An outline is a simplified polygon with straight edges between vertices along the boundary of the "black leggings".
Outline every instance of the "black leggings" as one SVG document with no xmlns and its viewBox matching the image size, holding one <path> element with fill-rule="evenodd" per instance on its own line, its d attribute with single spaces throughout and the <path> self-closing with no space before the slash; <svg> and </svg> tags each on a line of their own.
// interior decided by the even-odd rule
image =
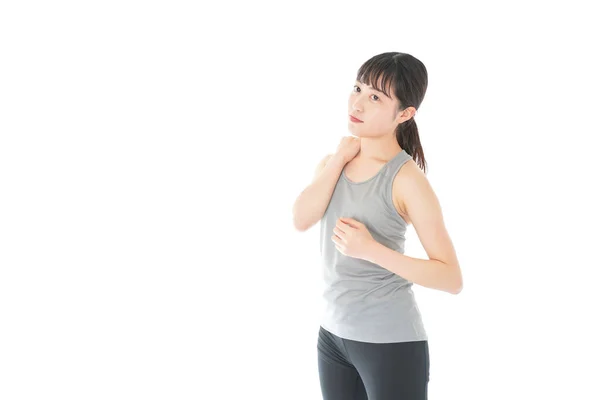
<svg viewBox="0 0 600 400">
<path fill-rule="evenodd" d="M 342 339 L 320 326 L 317 345 L 318 353 L 318 363 L 321 391 L 324 400 L 427 400 L 427 387 L 429 380 L 429 350 L 427 341 L 420 341 L 389 343 L 371 343 Z"/>
</svg>

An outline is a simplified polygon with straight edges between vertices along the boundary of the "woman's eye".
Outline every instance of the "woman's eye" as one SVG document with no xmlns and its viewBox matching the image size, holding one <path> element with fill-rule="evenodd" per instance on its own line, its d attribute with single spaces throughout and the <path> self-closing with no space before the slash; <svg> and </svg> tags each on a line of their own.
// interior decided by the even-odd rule
<svg viewBox="0 0 600 400">
<path fill-rule="evenodd" d="M 353 88 L 355 92 L 360 92 L 360 88 L 357 86 L 355 84 Z M 373 98 L 374 96 L 374 100 L 378 101 L 379 99 L 380 98 L 376 95 L 372 95 Z"/>
</svg>

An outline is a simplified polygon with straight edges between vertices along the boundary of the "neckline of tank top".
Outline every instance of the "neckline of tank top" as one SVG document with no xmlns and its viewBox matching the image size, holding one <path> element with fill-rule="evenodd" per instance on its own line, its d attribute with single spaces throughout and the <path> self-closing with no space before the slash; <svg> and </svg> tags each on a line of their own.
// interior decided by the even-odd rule
<svg viewBox="0 0 600 400">
<path fill-rule="evenodd" d="M 342 171 L 342 175 L 345 181 L 353 185 L 359 185 L 367 183 L 373 180 L 378 176 L 381 174 L 381 173 L 388 165 L 402 154 L 405 153 L 408 155 L 404 149 L 398 153 L 393 157 L 379 169 L 379 171 L 370 178 L 364 181 L 358 182 L 354 182 L 352 181 L 346 176 L 345 171 L 346 168 L 345 165 Z"/>
</svg>

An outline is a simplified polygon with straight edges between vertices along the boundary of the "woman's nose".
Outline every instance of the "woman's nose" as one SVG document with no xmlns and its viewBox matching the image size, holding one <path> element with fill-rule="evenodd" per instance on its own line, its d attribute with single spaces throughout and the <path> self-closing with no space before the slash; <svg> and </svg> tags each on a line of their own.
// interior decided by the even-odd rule
<svg viewBox="0 0 600 400">
<path fill-rule="evenodd" d="M 360 111 L 362 111 L 362 105 L 359 100 L 356 100 L 352 102 L 352 106 L 353 110 Z"/>
</svg>

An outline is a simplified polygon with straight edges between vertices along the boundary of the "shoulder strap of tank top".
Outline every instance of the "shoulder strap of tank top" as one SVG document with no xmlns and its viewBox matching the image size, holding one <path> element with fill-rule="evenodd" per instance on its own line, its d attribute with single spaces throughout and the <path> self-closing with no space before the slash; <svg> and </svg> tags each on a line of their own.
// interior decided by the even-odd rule
<svg viewBox="0 0 600 400">
<path fill-rule="evenodd" d="M 405 150 L 403 150 L 395 156 L 384 168 L 386 169 L 383 174 L 387 178 L 394 177 L 397 173 L 402 165 L 406 162 L 412 158 Z M 386 179 L 387 182 L 390 179 Z"/>
</svg>

